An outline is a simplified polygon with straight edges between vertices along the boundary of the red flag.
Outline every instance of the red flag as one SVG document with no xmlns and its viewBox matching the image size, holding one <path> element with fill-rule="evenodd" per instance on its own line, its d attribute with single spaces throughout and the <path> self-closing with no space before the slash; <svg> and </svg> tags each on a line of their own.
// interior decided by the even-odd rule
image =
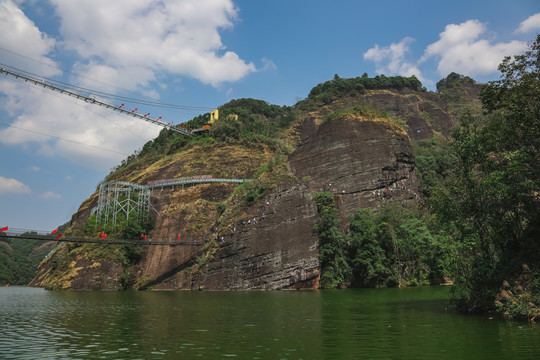
<svg viewBox="0 0 540 360">
<path fill-rule="evenodd" d="M 56 229 L 52 231 L 51 234 L 57 233 L 58 229 Z"/>
<path fill-rule="evenodd" d="M 58 234 L 56 237 L 56 239 L 61 239 L 59 238 L 63 235 L 59 233 Z"/>
<path fill-rule="evenodd" d="M 182 236 L 178 235 L 178 241 L 181 241 L 181 237 Z"/>
<path fill-rule="evenodd" d="M 8 231 L 8 226 L 5 227 L 0 229 L 1 232 Z"/>
<path fill-rule="evenodd" d="M 140 239 L 143 239 L 143 236 L 145 235 L 141 234 Z"/>
<path fill-rule="evenodd" d="M 137 108 L 136 108 L 131 112 L 133 113 L 137 110 L 139 109 Z"/>
<path fill-rule="evenodd" d="M 121 108 L 125 105 L 123 103 L 119 108 Z"/>
<path fill-rule="evenodd" d="M 99 235 L 99 239 L 100 237 L 101 239 L 104 234 L 103 230 Z"/>
<path fill-rule="evenodd" d="M 104 234 L 102 238 L 102 239 L 106 239 L 107 235 L 108 234 Z"/>
<path fill-rule="evenodd" d="M 147 235 L 145 233 L 144 238 L 145 241 L 147 236 Z"/>
<path fill-rule="evenodd" d="M 146 117 L 151 114 L 149 113 L 143 116 Z"/>
</svg>

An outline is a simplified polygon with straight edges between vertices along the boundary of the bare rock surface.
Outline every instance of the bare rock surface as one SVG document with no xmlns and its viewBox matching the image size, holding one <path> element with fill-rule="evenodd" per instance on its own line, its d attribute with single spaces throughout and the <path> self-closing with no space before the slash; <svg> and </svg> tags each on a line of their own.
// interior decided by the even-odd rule
<svg viewBox="0 0 540 360">
<path fill-rule="evenodd" d="M 336 195 L 344 216 L 349 216 L 360 207 L 375 207 L 383 200 L 413 200 L 417 191 L 418 183 L 414 169 L 414 160 L 409 140 L 406 134 L 387 122 L 350 119 L 337 119 L 323 124 L 315 134 L 305 140 L 290 157 L 290 162 L 298 178 L 306 180 L 313 191 L 331 191 Z"/>
</svg>

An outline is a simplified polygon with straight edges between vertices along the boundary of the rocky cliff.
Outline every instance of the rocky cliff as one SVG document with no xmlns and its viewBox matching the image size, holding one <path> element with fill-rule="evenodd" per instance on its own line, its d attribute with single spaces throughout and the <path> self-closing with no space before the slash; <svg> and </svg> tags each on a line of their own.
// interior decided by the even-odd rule
<svg viewBox="0 0 540 360">
<path fill-rule="evenodd" d="M 313 135 L 302 141 L 289 159 L 297 177 L 307 179 L 311 192 L 324 190 L 334 192 L 338 199 L 338 205 L 344 217 L 352 215 L 357 208 L 376 207 L 381 201 L 392 200 L 412 200 L 418 191 L 418 183 L 414 170 L 414 158 L 407 134 L 399 127 L 385 120 L 360 118 L 342 118 L 322 124 Z"/>
<path fill-rule="evenodd" d="M 89 289 L 153 288 L 158 289 L 213 289 L 217 290 L 317 288 L 319 279 L 318 239 L 313 231 L 318 212 L 311 196 L 318 191 L 333 191 L 342 223 L 346 227 L 348 216 L 360 207 L 376 207 L 386 201 L 415 201 L 419 192 L 410 138 L 422 139 L 438 132 L 447 133 L 454 120 L 437 94 L 383 90 L 337 100 L 314 111 L 302 112 L 298 122 L 283 135 L 294 150 L 281 161 L 280 169 L 267 170 L 267 177 L 280 171 L 287 175 L 259 186 L 260 195 L 246 207 L 241 200 L 244 195 L 232 185 L 198 185 L 191 187 L 157 190 L 152 191 L 152 203 L 156 210 L 153 230 L 150 235 L 154 239 L 174 239 L 181 233 L 183 240 L 200 242 L 204 246 L 143 246 L 138 263 L 121 266 L 114 257 L 99 257 L 97 247 L 66 245 L 42 264 L 32 285 L 56 288 Z M 216 177 L 252 178 L 258 176 L 257 170 L 276 157 L 275 151 L 265 146 L 245 146 L 237 144 L 189 147 L 166 157 L 158 157 L 152 164 L 132 167 L 130 171 L 118 172 L 113 178 L 143 184 L 151 180 L 190 175 L 210 174 Z M 366 104 L 386 111 L 389 117 L 346 115 L 325 121 L 326 115 L 333 111 Z M 78 213 L 74 215 L 74 233 L 88 220 L 91 208 L 97 204 L 97 192 L 82 205 Z M 220 203 L 227 209 L 223 214 L 217 210 Z"/>
</svg>

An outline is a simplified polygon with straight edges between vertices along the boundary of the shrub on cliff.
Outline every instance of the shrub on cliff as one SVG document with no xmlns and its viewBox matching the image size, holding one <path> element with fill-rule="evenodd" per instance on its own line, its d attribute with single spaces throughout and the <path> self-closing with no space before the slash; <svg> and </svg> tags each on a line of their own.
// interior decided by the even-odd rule
<svg viewBox="0 0 540 360">
<path fill-rule="evenodd" d="M 311 90 L 306 100 L 301 101 L 296 105 L 301 109 L 307 109 L 316 104 L 321 104 L 326 105 L 339 98 L 347 96 L 362 94 L 367 90 L 386 89 L 394 89 L 399 90 L 405 88 L 418 91 L 423 90 L 422 84 L 414 75 L 410 77 L 404 77 L 400 76 L 388 77 L 384 75 L 379 75 L 372 78 L 365 76 L 353 78 L 341 78 L 336 74 L 333 79 L 317 85 Z"/>
<path fill-rule="evenodd" d="M 263 143 L 269 145 L 273 148 L 280 148 L 276 143 L 279 131 L 286 128 L 298 118 L 296 112 L 292 107 L 272 105 L 261 100 L 251 99 L 239 99 L 230 101 L 230 102 L 220 107 L 220 118 L 216 122 L 211 136 L 222 141 L 232 142 L 239 141 L 247 145 L 257 146 Z"/>
<path fill-rule="evenodd" d="M 406 135 L 405 127 L 403 120 L 393 117 L 392 117 L 385 112 L 368 106 L 354 106 L 347 109 L 342 110 L 334 111 L 327 115 L 325 121 L 332 121 L 336 119 L 354 119 L 359 121 L 368 120 L 376 122 L 383 122 L 389 125 L 396 130 L 402 134 Z"/>
</svg>

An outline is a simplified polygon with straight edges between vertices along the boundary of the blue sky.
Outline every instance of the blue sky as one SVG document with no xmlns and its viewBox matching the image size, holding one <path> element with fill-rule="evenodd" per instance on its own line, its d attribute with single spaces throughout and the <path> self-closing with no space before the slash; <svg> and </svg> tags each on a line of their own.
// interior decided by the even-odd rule
<svg viewBox="0 0 540 360">
<path fill-rule="evenodd" d="M 497 66 L 503 57 L 521 52 L 540 33 L 540 3 L 536 0 L 423 1 L 295 0 L 254 1 L 250 0 L 138 0 L 0 0 L 0 63 L 50 79 L 130 98 L 187 106 L 214 108 L 236 98 L 253 97 L 280 105 L 290 105 L 307 96 L 311 88 L 337 74 L 342 77 L 355 77 L 363 74 L 416 75 L 429 90 L 435 90 L 435 83 L 453 71 L 470 76 L 480 83 L 498 79 Z M 51 230 L 66 222 L 112 168 L 158 134 L 158 127 L 80 102 L 0 75 L 0 227 Z M 138 102 L 110 101 L 142 113 L 177 124 L 188 120 L 202 112 L 142 105 Z"/>
</svg>

